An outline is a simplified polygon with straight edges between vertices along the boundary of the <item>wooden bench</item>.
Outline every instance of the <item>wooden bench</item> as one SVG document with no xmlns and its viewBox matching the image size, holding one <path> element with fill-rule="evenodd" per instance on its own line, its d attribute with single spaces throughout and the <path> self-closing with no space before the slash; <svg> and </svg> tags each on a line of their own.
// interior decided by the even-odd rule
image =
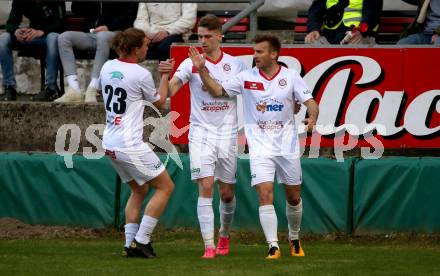
<svg viewBox="0 0 440 276">
<path fill-rule="evenodd" d="M 223 42 L 234 41 L 246 40 L 247 34 L 249 30 L 249 26 L 250 22 L 249 17 L 245 17 L 237 24 L 231 27 L 227 32 L 223 34 Z M 189 36 L 188 40 L 193 41 L 198 41 L 197 32 L 197 26 L 201 18 L 202 17 L 207 14 L 213 14 L 217 16 L 221 21 L 223 25 L 230 20 L 241 11 L 197 11 L 197 20 L 195 25 L 190 36 Z"/>
<path fill-rule="evenodd" d="M 377 34 L 376 43 L 381 44 L 395 44 L 399 39 L 402 32 L 413 22 L 416 15 L 416 11 L 383 11 L 380 19 L 379 28 Z M 295 19 L 294 32 L 295 32 L 294 39 L 294 43 L 304 43 L 304 39 L 307 34 L 307 20 L 308 20 L 306 11 L 300 11 L 296 20 Z"/>
</svg>

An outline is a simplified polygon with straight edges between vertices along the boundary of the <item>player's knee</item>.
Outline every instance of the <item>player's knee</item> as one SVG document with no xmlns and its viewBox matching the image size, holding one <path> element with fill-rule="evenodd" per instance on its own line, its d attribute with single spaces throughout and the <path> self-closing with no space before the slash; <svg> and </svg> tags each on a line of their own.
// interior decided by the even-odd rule
<svg viewBox="0 0 440 276">
<path fill-rule="evenodd" d="M 233 199 L 234 198 L 234 194 L 233 191 L 226 191 L 228 192 L 224 192 L 221 196 L 221 200 L 226 203 L 230 203 Z"/>
<path fill-rule="evenodd" d="M 259 195 L 260 206 L 261 205 L 268 205 L 273 204 L 273 193 L 271 192 L 261 192 Z"/>
<path fill-rule="evenodd" d="M 295 206 L 299 204 L 301 200 L 300 197 L 300 195 L 294 194 L 290 194 L 292 195 L 287 195 L 286 197 L 287 201 L 290 205 Z"/>
<path fill-rule="evenodd" d="M 168 181 L 168 183 L 167 183 L 161 187 L 161 190 L 168 195 L 172 195 L 171 194 L 174 190 L 175 185 L 174 184 L 172 181 Z"/>
<path fill-rule="evenodd" d="M 213 190 L 213 183 L 211 183 L 207 181 L 203 181 L 199 182 L 199 188 L 202 194 L 205 195 L 212 194 Z"/>
</svg>

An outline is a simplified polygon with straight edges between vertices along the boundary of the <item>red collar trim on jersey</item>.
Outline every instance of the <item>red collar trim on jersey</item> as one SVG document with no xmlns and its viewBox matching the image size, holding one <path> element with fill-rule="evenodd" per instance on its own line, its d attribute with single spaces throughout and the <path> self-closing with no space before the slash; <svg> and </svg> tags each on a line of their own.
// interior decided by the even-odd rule
<svg viewBox="0 0 440 276">
<path fill-rule="evenodd" d="M 223 51 L 221 51 L 221 55 L 220 56 L 217 60 L 218 61 L 215 61 L 211 59 L 207 56 L 206 55 L 206 60 L 210 62 L 210 63 L 217 64 L 222 60 L 223 56 Z"/>
<path fill-rule="evenodd" d="M 123 58 L 118 58 L 119 61 L 127 63 L 137 64 L 138 63 L 131 60 Z"/>
<path fill-rule="evenodd" d="M 260 75 L 264 78 L 269 81 L 273 80 L 280 72 L 281 71 L 281 67 L 282 66 L 278 65 L 279 67 L 276 73 L 270 78 L 265 75 L 264 72 L 263 73 L 260 69 L 259 71 Z"/>
</svg>

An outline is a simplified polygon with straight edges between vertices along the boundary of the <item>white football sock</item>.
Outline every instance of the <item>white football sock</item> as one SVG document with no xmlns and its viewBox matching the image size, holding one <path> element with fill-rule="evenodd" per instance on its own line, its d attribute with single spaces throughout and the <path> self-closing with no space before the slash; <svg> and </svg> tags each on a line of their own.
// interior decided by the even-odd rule
<svg viewBox="0 0 440 276">
<path fill-rule="evenodd" d="M 235 195 L 233 199 L 230 203 L 226 203 L 221 200 L 219 205 L 220 221 L 221 225 L 219 231 L 220 236 L 229 236 L 230 229 L 233 219 L 236 207 L 236 200 Z"/>
<path fill-rule="evenodd" d="M 278 246 L 277 229 L 277 218 L 275 210 L 273 205 L 265 205 L 259 207 L 259 216 L 261 225 L 267 241 L 270 247 L 273 246 L 280 247 Z"/>
<path fill-rule="evenodd" d="M 289 240 L 295 240 L 299 239 L 299 234 L 302 217 L 303 208 L 302 207 L 302 198 L 297 206 L 290 205 L 286 200 L 286 215 L 288 223 L 289 233 Z"/>
<path fill-rule="evenodd" d="M 206 198 L 198 197 L 197 209 L 198 219 L 199 221 L 202 237 L 204 241 L 205 247 L 214 247 L 214 215 L 212 205 L 212 198 Z"/>
<path fill-rule="evenodd" d="M 139 224 L 135 223 L 127 223 L 124 228 L 125 228 L 125 247 L 130 247 L 130 245 L 135 237 L 137 232 L 138 232 L 139 226 Z"/>
<path fill-rule="evenodd" d="M 147 215 L 144 215 L 135 238 L 139 243 L 144 244 L 148 244 L 150 241 L 151 235 L 158 222 L 158 219 L 152 217 Z"/>
</svg>

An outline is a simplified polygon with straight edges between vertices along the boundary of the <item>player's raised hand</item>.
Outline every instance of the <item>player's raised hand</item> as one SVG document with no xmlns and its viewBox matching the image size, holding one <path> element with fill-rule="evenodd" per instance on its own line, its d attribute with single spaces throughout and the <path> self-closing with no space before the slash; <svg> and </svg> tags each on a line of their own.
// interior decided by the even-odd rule
<svg viewBox="0 0 440 276">
<path fill-rule="evenodd" d="M 188 57 L 190 58 L 193 64 L 193 66 L 200 70 L 204 68 L 206 59 L 201 55 L 195 47 L 191 46 L 189 49 Z"/>
<path fill-rule="evenodd" d="M 170 74 L 172 71 L 174 67 L 175 62 L 173 58 L 162 61 L 161 61 L 158 68 L 160 73 L 163 74 Z"/>
</svg>

